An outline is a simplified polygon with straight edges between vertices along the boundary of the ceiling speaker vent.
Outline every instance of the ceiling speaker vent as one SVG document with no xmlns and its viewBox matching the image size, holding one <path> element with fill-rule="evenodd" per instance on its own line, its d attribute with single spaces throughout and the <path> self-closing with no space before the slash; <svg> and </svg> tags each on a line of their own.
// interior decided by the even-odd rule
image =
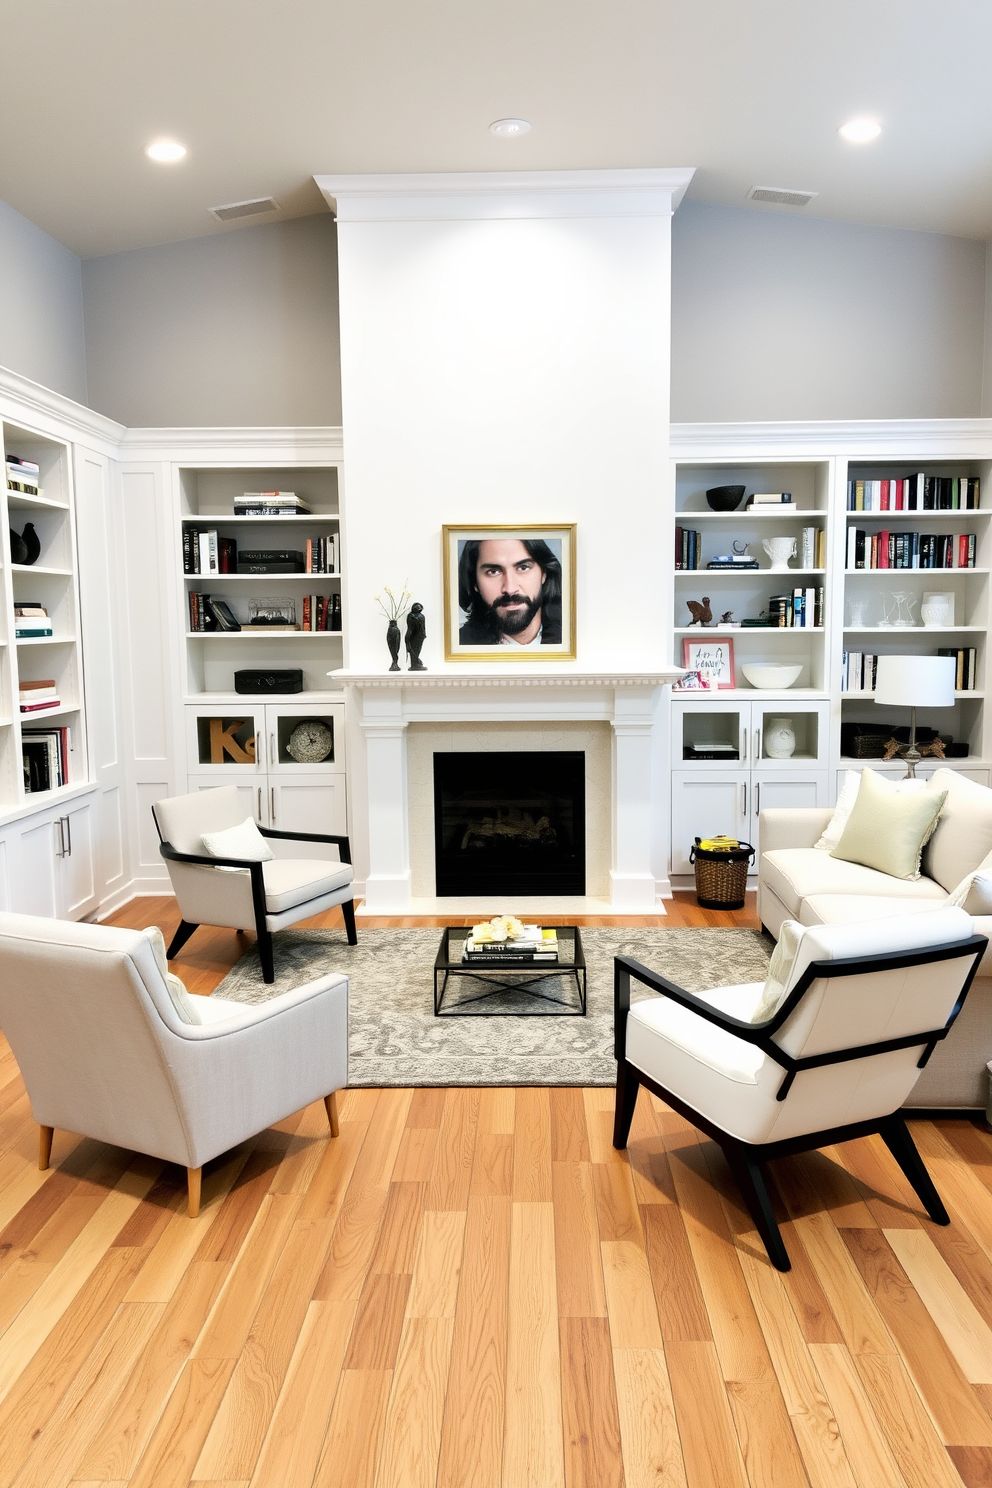
<svg viewBox="0 0 992 1488">
<path fill-rule="evenodd" d="M 208 210 L 218 221 L 225 222 L 272 212 L 278 210 L 279 205 L 273 198 L 260 198 L 213 207 Z"/>
<path fill-rule="evenodd" d="M 783 188 L 760 187 L 754 186 L 747 194 L 747 199 L 765 203 L 794 207 L 805 207 L 817 196 L 818 192 Z"/>
</svg>

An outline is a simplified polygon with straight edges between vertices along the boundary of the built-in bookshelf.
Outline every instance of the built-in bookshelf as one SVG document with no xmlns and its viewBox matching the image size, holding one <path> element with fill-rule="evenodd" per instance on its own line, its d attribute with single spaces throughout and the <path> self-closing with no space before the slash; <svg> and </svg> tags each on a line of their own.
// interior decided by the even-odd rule
<svg viewBox="0 0 992 1488">
<path fill-rule="evenodd" d="M 343 665 L 343 633 L 341 627 L 341 546 L 338 465 L 289 467 L 230 466 L 178 467 L 178 554 L 183 588 L 180 612 L 184 628 L 185 694 L 189 701 L 234 699 L 234 672 L 245 669 L 302 670 L 304 695 L 328 695 L 328 672 Z M 309 511 L 294 515 L 248 516 L 235 513 L 235 499 L 246 492 L 295 492 Z M 239 555 L 264 552 L 301 554 L 302 572 L 239 572 Z M 290 629 L 251 624 L 254 612 L 285 613 Z M 216 555 L 217 572 L 201 571 L 210 565 L 209 552 Z"/>
<path fill-rule="evenodd" d="M 0 622 L 0 813 L 50 802 L 88 779 L 71 454 L 69 445 L 5 420 L 1 425 L 5 475 L 1 496 L 3 613 Z"/>
</svg>

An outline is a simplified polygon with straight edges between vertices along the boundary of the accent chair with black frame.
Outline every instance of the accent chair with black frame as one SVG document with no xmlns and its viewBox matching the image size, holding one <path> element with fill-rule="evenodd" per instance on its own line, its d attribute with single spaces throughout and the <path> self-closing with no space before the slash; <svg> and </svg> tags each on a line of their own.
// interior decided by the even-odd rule
<svg viewBox="0 0 992 1488">
<path fill-rule="evenodd" d="M 265 983 L 274 982 L 273 933 L 340 904 L 350 945 L 357 944 L 349 837 L 258 828 L 276 856 L 265 863 L 206 854 L 202 836 L 240 826 L 245 820 L 245 809 L 236 786 L 224 786 L 158 801 L 151 809 L 182 918 L 166 953 L 171 960 L 201 924 L 227 926 L 241 931 L 254 924 Z M 292 843 L 320 844 L 337 850 L 337 858 L 292 856 Z"/>
<path fill-rule="evenodd" d="M 973 933 L 972 918 L 954 907 L 867 923 L 794 927 L 799 941 L 777 1005 L 765 1016 L 765 983 L 740 984 L 693 995 L 631 958 L 615 957 L 615 1051 L 618 1062 L 614 1147 L 626 1148 L 639 1088 L 642 1084 L 719 1144 L 772 1262 L 782 1272 L 791 1269 L 762 1170 L 768 1160 L 879 1132 L 933 1221 L 950 1222 L 906 1125 L 902 1107 L 937 1044 L 946 1037 L 964 1003 L 989 940 Z M 660 995 L 631 1003 L 632 981 Z"/>
</svg>

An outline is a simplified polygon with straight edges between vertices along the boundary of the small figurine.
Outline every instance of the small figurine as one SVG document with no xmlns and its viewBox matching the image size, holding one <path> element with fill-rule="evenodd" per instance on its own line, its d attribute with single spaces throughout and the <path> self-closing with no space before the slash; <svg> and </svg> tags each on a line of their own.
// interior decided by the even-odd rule
<svg viewBox="0 0 992 1488">
<path fill-rule="evenodd" d="M 733 610 L 728 610 L 721 616 L 720 625 L 728 625 L 733 623 Z"/>
<path fill-rule="evenodd" d="M 691 626 L 704 626 L 709 624 L 713 617 L 709 597 L 704 596 L 701 603 L 696 601 L 688 600 L 686 602 L 692 616 Z"/>
<path fill-rule="evenodd" d="M 938 736 L 928 742 L 916 741 L 916 749 L 921 757 L 931 757 L 943 760 L 945 756 L 945 747 L 944 740 Z M 896 757 L 909 747 L 892 737 L 886 744 L 883 759 L 888 761 Z"/>
<path fill-rule="evenodd" d="M 426 636 L 426 623 L 423 607 L 419 602 L 415 602 L 411 607 L 406 626 L 405 643 L 407 654 L 409 658 L 409 671 L 427 670 L 421 659 L 420 655 Z"/>
</svg>

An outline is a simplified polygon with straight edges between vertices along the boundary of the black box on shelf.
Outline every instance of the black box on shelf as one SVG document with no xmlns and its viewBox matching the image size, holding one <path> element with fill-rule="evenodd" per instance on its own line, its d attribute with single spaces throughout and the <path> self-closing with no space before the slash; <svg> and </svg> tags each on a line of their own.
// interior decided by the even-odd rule
<svg viewBox="0 0 992 1488">
<path fill-rule="evenodd" d="M 304 553 L 299 550 L 286 550 L 256 551 L 242 550 L 238 552 L 237 570 L 238 574 L 267 573 L 305 573 L 305 562 Z"/>
<path fill-rule="evenodd" d="M 242 669 L 234 672 L 234 685 L 236 693 L 249 695 L 288 694 L 303 692 L 303 669 Z"/>
</svg>

